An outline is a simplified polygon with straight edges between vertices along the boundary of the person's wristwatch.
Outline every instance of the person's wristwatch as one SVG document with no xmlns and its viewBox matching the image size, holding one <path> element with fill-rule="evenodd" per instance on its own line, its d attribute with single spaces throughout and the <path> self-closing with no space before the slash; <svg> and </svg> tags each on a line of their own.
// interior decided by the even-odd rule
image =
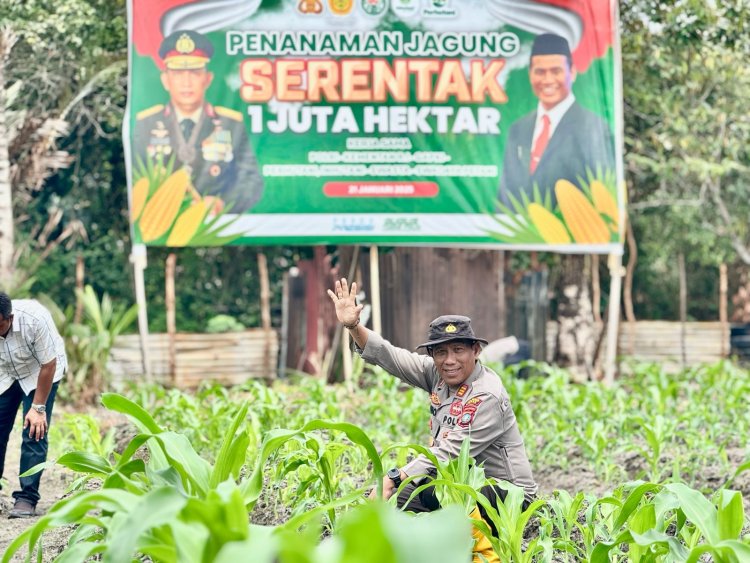
<svg viewBox="0 0 750 563">
<path fill-rule="evenodd" d="M 37 413 L 41 414 L 45 414 L 46 412 L 46 405 L 44 404 L 33 404 L 32 402 L 31 408 L 35 410 Z"/>
<path fill-rule="evenodd" d="M 401 485 L 402 481 L 399 468 L 393 468 L 387 471 L 387 477 L 391 479 L 397 489 Z"/>
</svg>

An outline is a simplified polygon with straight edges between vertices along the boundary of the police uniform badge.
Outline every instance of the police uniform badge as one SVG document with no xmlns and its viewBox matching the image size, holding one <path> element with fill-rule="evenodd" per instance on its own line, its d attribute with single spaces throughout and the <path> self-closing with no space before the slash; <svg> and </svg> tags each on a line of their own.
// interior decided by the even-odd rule
<svg viewBox="0 0 750 563">
<path fill-rule="evenodd" d="M 231 132 L 222 128 L 218 120 L 214 120 L 215 129 L 201 144 L 203 160 L 207 162 L 220 162 L 229 163 L 234 159 Z"/>
<path fill-rule="evenodd" d="M 168 129 L 166 127 L 163 121 L 157 121 L 155 128 L 150 131 L 149 141 L 146 150 L 149 157 L 153 159 L 154 158 L 162 156 L 169 156 L 172 151 L 171 141 Z"/>
</svg>

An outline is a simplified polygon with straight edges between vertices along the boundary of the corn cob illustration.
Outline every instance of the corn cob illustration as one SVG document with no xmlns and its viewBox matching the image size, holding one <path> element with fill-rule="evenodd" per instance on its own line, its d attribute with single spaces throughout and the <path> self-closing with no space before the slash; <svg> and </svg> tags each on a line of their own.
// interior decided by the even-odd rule
<svg viewBox="0 0 750 563">
<path fill-rule="evenodd" d="M 594 207 L 599 213 L 606 216 L 612 220 L 610 227 L 613 233 L 618 231 L 618 222 L 619 214 L 616 200 L 599 180 L 593 180 L 590 185 Z"/>
<path fill-rule="evenodd" d="M 180 169 L 169 176 L 146 204 L 139 223 L 143 242 L 149 242 L 155 240 L 162 236 L 168 231 L 178 214 L 190 182 L 189 174 L 184 169 Z"/>
<path fill-rule="evenodd" d="M 530 219 L 545 242 L 556 244 L 565 244 L 571 241 L 570 237 L 563 223 L 554 215 L 544 207 L 536 203 L 530 203 L 527 209 Z"/>
<path fill-rule="evenodd" d="M 202 224 L 204 218 L 208 212 L 209 206 L 202 201 L 198 201 L 193 204 L 178 217 L 166 242 L 166 246 L 186 246 Z"/>
<path fill-rule="evenodd" d="M 136 221 L 143 210 L 148 196 L 150 184 L 148 178 L 142 176 L 134 185 L 132 191 L 131 220 Z"/>
<path fill-rule="evenodd" d="M 578 188 L 569 181 L 561 179 L 556 182 L 555 191 L 560 209 L 566 224 L 575 241 L 579 243 L 604 243 L 610 241 L 610 231 L 602 217 Z"/>
</svg>

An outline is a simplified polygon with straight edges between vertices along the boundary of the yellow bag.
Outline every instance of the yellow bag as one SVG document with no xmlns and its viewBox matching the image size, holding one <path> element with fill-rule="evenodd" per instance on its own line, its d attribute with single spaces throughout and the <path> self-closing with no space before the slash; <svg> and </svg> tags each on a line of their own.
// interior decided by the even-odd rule
<svg viewBox="0 0 750 563">
<path fill-rule="evenodd" d="M 475 527 L 472 531 L 472 537 L 476 541 L 472 550 L 473 556 L 472 563 L 500 563 L 500 559 L 492 547 L 491 543 L 487 537 Z M 483 521 L 479 511 L 476 507 L 469 516 L 474 520 Z M 480 555 L 484 557 L 483 560 Z"/>
</svg>

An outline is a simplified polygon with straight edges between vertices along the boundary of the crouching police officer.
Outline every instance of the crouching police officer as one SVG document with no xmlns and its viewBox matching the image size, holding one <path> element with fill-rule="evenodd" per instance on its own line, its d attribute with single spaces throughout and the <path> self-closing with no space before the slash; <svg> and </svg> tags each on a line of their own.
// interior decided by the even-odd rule
<svg viewBox="0 0 750 563">
<path fill-rule="evenodd" d="M 475 336 L 469 317 L 454 315 L 441 316 L 430 323 L 427 341 L 417 347 L 426 349 L 427 355 L 418 354 L 392 345 L 378 334 L 360 325 L 359 316 L 363 306 L 355 304 L 356 283 L 349 284 L 342 277 L 328 293 L 334 304 L 338 320 L 348 330 L 365 360 L 381 367 L 401 380 L 430 394 L 430 450 L 441 462 L 458 457 L 464 439 L 469 438 L 471 455 L 479 464 L 483 464 L 486 476 L 506 481 L 523 488 L 526 506 L 531 502 L 537 490 L 516 419 L 508 395 L 498 375 L 478 361 L 482 344 L 487 344 L 486 340 Z M 436 469 L 427 457 L 421 455 L 403 467 L 390 470 L 383 482 L 383 494 L 386 499 L 393 495 L 401 482 L 413 476 L 435 477 Z M 433 487 L 424 490 L 407 505 L 405 509 L 417 512 L 431 511 L 440 508 Z M 486 486 L 481 491 L 495 506 L 506 497 L 507 491 L 498 486 Z M 398 506 L 404 506 L 412 492 L 422 481 L 418 479 L 406 485 L 398 497 Z M 479 507 L 482 517 L 492 527 L 483 508 Z"/>
</svg>

